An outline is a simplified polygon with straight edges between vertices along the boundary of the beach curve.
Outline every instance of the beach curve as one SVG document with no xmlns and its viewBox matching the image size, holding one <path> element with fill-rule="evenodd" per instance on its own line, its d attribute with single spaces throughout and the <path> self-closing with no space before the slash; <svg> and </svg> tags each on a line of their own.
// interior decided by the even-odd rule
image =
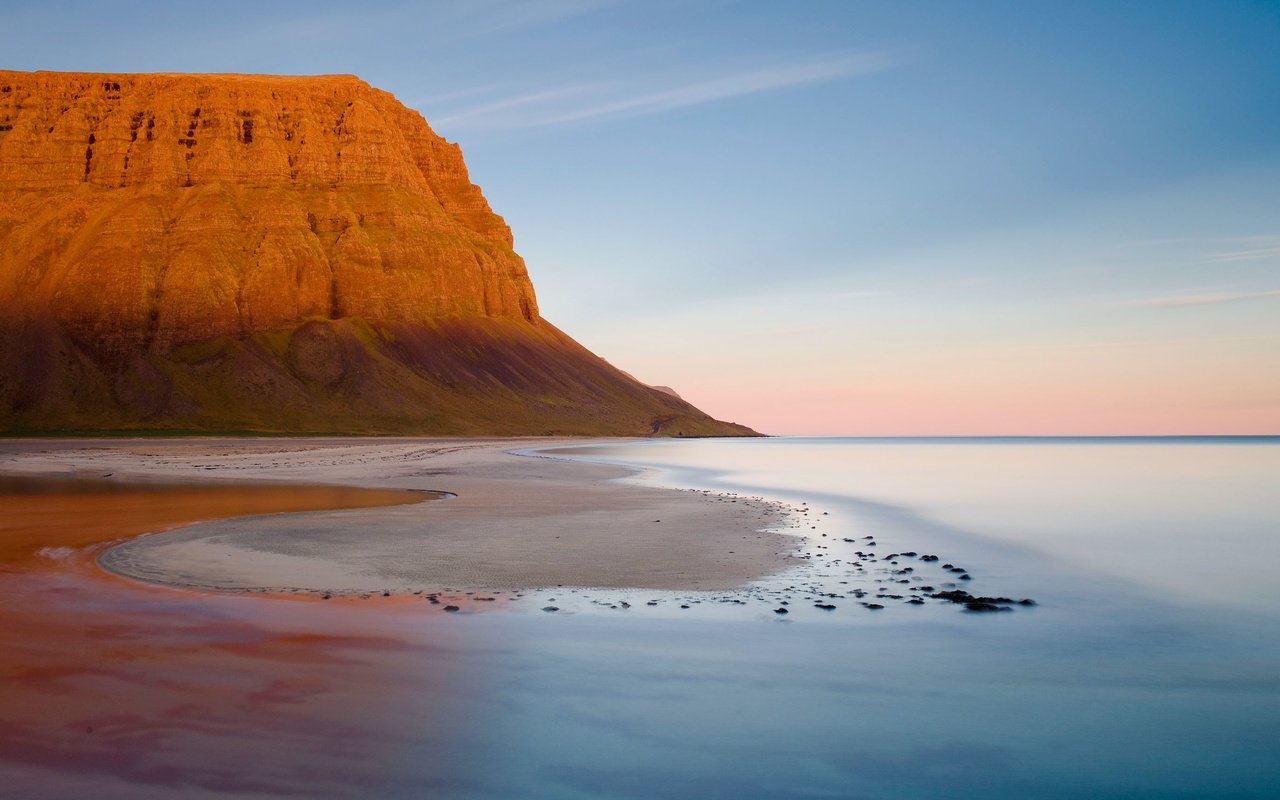
<svg viewBox="0 0 1280 800">
<path fill-rule="evenodd" d="M 719 590 L 735 588 L 790 566 L 795 539 L 776 530 L 785 512 L 766 502 L 620 482 L 636 470 L 557 459 L 520 457 L 511 450 L 582 442 L 519 439 L 445 440 L 398 439 L 209 440 L 71 444 L 11 455 L 2 468 L 32 474 L 110 474 L 124 479 L 328 483 L 370 488 L 447 492 L 456 496 L 445 502 L 225 518 L 131 538 L 99 552 L 98 565 L 116 575 L 145 582 L 201 590 L 266 593 L 386 594 L 533 589 L 558 586 L 649 588 L 671 590 Z"/>
</svg>

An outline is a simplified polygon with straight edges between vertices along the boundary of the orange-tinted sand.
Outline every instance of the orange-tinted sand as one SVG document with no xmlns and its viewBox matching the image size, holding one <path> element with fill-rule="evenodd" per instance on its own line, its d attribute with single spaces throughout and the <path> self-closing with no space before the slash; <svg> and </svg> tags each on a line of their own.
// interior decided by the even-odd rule
<svg viewBox="0 0 1280 800">
<path fill-rule="evenodd" d="M 256 486 L 172 484 L 125 484 L 100 480 L 0 477 L 0 493 L 4 510 L 0 518 L 0 569 L 29 571 L 51 567 L 67 560 L 82 561 L 104 543 L 197 521 L 255 514 L 380 506 L 419 502 L 427 497 L 421 493 L 333 486 L 304 486 L 271 484 Z M 61 552 L 69 548 L 78 552 Z"/>
<path fill-rule="evenodd" d="M 410 710 L 405 697 L 370 690 L 371 686 L 401 680 L 411 645 L 363 621 L 343 618 L 354 610 L 334 606 L 192 593 L 136 584 L 98 571 L 91 557 L 105 542 L 186 522 L 241 514 L 381 505 L 420 501 L 422 493 L 302 486 L 146 486 L 82 484 L 70 495 L 66 482 L 38 482 L 54 492 L 35 492 L 33 482 L 6 480 L 0 486 L 0 770 L 10 797 L 131 797 L 320 796 L 357 781 L 386 754 L 374 726 Z"/>
<path fill-rule="evenodd" d="M 33 476 L 40 484 L 0 478 L 0 797 L 209 798 L 447 796 L 472 747 L 484 740 L 491 720 L 476 717 L 477 697 L 494 690 L 489 651 L 471 638 L 501 622 L 499 614 L 465 623 L 467 611 L 503 608 L 517 586 L 593 585 L 697 588 L 736 586 L 789 565 L 790 545 L 782 533 L 759 530 L 782 513 L 766 504 L 618 483 L 626 469 L 507 454 L 530 441 L 333 440 L 43 441 L 0 443 L 0 460 L 9 474 Z M 325 548 L 302 536 L 308 553 L 262 584 L 237 580 L 245 564 L 261 561 L 294 516 L 227 517 L 358 506 L 365 510 L 317 512 L 300 521 L 327 535 Z M 160 546 L 234 525 L 252 541 L 233 540 L 202 581 L 225 592 L 193 591 L 198 582 L 164 579 L 189 572 L 189 560 Z M 105 573 L 96 558 L 121 538 L 154 554 L 160 586 Z M 313 585 L 299 579 L 299 567 L 346 579 L 328 602 L 284 602 L 253 589 Z M 413 572 L 389 601 L 380 596 L 388 568 Z M 422 589 L 455 586 L 437 606 L 424 601 Z M 456 492 L 448 501 L 410 506 L 431 490 Z M 209 524 L 150 537 L 137 536 L 198 520 Z M 463 605 L 463 615 L 440 613 L 448 602 Z M 383 570 L 369 578 L 370 559 Z"/>
<path fill-rule="evenodd" d="M 553 444 L 545 440 L 355 439 L 335 440 L 160 440 L 141 443 L 0 443 L 0 470 L 29 475 L 111 475 L 141 480 L 263 481 L 448 491 L 457 496 L 445 502 L 346 511 L 217 520 L 160 535 L 133 538 L 102 553 L 98 565 L 123 577 L 170 586 L 240 592 L 374 596 L 471 590 L 509 593 L 537 587 L 572 586 L 707 590 L 728 590 L 792 565 L 793 539 L 775 530 L 761 530 L 781 521 L 779 509 L 744 498 L 725 498 L 617 482 L 629 472 L 621 467 L 511 455 L 511 447 Z"/>
</svg>

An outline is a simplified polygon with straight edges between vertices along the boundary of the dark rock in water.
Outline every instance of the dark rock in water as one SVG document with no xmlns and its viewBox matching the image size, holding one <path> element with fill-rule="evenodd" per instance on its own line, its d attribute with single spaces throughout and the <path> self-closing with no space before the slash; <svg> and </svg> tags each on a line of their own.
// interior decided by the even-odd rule
<svg viewBox="0 0 1280 800">
<path fill-rule="evenodd" d="M 932 593 L 931 597 L 965 605 L 967 611 L 1005 611 L 1013 610 L 1007 607 L 1014 603 L 1012 599 L 1005 597 L 974 596 L 962 590 L 956 589 Z"/>
<path fill-rule="evenodd" d="M 965 603 L 965 610 L 975 612 L 988 612 L 1009 611 L 1013 610 L 1005 606 L 1001 606 L 994 603 L 986 602 L 982 600 L 976 600 Z"/>
<path fill-rule="evenodd" d="M 542 608 L 543 612 L 555 612 L 561 609 L 557 608 L 559 607 L 549 605 Z M 448 607 L 445 609 L 448 610 Z"/>
<path fill-rule="evenodd" d="M 784 615 L 789 613 L 789 609 L 779 607 L 774 610 L 774 614 Z"/>
<path fill-rule="evenodd" d="M 815 607 L 820 609 L 827 610 L 833 610 L 837 607 L 833 604 L 821 603 L 815 603 Z"/>
<path fill-rule="evenodd" d="M 935 555 L 924 555 L 920 556 L 920 560 L 926 562 L 937 562 L 939 559 L 939 557 Z"/>
<path fill-rule="evenodd" d="M 916 557 L 918 554 L 914 551 L 904 551 L 899 555 L 906 557 Z"/>
<path fill-rule="evenodd" d="M 453 605 L 446 605 L 443 610 L 446 612 L 456 612 L 460 610 L 459 606 Z"/>
<path fill-rule="evenodd" d="M 679 605 L 681 609 L 688 609 L 691 607 L 690 606 L 686 604 Z"/>
<path fill-rule="evenodd" d="M 882 604 L 874 603 L 864 603 L 863 606 L 870 610 L 877 610 L 885 608 Z"/>
<path fill-rule="evenodd" d="M 1032 599 L 1028 598 L 1024 598 L 1016 602 L 1020 605 L 1025 606 L 1033 606 L 1037 605 L 1036 601 Z"/>
<path fill-rule="evenodd" d="M 386 597 L 390 597 L 391 595 L 390 591 L 385 590 L 382 594 L 382 596 Z"/>
<path fill-rule="evenodd" d="M 913 598 L 906 601 L 908 604 L 918 605 L 922 605 L 926 602 L 920 598 Z"/>
<path fill-rule="evenodd" d="M 972 580 L 972 579 L 971 575 L 967 574 L 963 574 L 959 576 L 959 580 Z"/>
</svg>

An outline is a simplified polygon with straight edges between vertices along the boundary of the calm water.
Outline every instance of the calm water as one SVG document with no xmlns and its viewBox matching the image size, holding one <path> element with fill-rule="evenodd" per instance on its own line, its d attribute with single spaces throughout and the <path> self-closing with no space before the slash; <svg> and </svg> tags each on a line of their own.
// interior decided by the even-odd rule
<svg viewBox="0 0 1280 800">
<path fill-rule="evenodd" d="M 81 584 L 72 575 L 41 596 L 50 611 L 94 615 L 101 656 L 91 671 L 50 679 L 49 694 L 85 718 L 44 733 L 35 727 L 1 738 L 0 775 L 24 797 L 63 797 L 72 789 L 99 797 L 635 798 L 1272 798 L 1280 785 L 1280 486 L 1280 441 L 902 441 L 780 438 L 767 440 L 661 441 L 573 448 L 573 456 L 650 467 L 637 481 L 769 497 L 801 507 L 804 566 L 729 596 L 556 588 L 502 613 L 425 614 L 409 611 Z M 931 565 L 886 555 L 905 550 L 936 554 L 969 570 L 971 592 L 1035 597 L 1039 606 L 977 615 L 946 603 L 905 604 L 920 585 L 954 579 Z M 901 594 L 874 612 L 849 595 Z M 19 587 L 5 601 L 32 603 L 32 588 Z M 871 535 L 881 560 L 859 559 Z M 559 614 L 538 611 L 554 596 Z M 837 608 L 814 608 L 815 593 Z M 772 613 L 788 597 L 789 615 Z M 913 575 L 891 574 L 911 562 Z"/>
<path fill-rule="evenodd" d="M 933 551 L 970 569 L 973 593 L 1033 595 L 1040 606 L 997 615 L 971 614 L 947 605 L 889 606 L 874 613 L 841 598 L 832 612 L 798 601 L 784 622 L 760 606 L 678 620 L 594 615 L 514 624 L 529 639 L 506 653 L 511 704 L 490 753 L 507 765 L 486 779 L 493 795 L 538 786 L 546 797 L 1276 797 L 1280 773 L 1280 440 L 873 440 L 785 439 L 654 442 L 577 449 L 578 456 L 660 469 L 641 479 L 670 485 L 738 491 L 810 505 L 828 539 L 874 535 L 881 549 Z M 787 575 L 763 586 L 797 583 Z M 830 584 L 842 570 L 825 569 Z"/>
</svg>

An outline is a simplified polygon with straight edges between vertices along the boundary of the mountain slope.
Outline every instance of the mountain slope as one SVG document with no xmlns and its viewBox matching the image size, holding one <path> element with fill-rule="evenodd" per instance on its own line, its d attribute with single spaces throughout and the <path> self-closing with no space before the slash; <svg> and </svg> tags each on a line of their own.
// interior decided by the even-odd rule
<svg viewBox="0 0 1280 800">
<path fill-rule="evenodd" d="M 751 435 L 744 427 L 715 421 L 680 399 L 644 386 L 597 357 L 541 318 L 525 266 L 512 247 L 511 232 L 469 179 L 459 149 L 436 135 L 420 115 L 353 76 L 125 75 L 0 72 L 0 431 L 164 430 L 467 434 Z"/>
</svg>

